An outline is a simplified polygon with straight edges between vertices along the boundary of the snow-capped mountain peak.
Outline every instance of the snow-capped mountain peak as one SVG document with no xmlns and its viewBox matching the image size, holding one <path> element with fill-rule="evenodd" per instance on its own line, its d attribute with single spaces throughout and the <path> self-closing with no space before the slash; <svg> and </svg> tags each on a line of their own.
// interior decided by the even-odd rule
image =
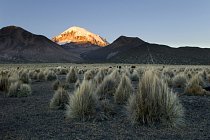
<svg viewBox="0 0 210 140">
<path fill-rule="evenodd" d="M 58 43 L 69 43 L 73 42 L 78 43 L 90 43 L 94 45 L 103 46 L 107 46 L 109 43 L 104 39 L 98 35 L 95 34 L 83 28 L 75 26 L 72 27 L 66 30 L 59 35 L 53 38 L 52 40 Z"/>
</svg>

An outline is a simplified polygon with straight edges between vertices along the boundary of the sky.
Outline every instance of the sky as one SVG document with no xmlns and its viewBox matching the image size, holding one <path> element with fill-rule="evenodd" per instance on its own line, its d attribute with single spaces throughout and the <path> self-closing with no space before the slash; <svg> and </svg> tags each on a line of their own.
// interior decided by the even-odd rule
<svg viewBox="0 0 210 140">
<path fill-rule="evenodd" d="M 77 26 L 82 27 L 107 39 L 110 43 L 122 35 L 134 37 L 138 37 L 148 42 L 169 45 L 173 47 L 186 46 L 210 47 L 210 0 L 0 0 L 0 28 L 11 25 L 19 26 L 33 33 L 44 35 L 49 38 L 51 38 L 59 34 L 72 26 Z"/>
</svg>

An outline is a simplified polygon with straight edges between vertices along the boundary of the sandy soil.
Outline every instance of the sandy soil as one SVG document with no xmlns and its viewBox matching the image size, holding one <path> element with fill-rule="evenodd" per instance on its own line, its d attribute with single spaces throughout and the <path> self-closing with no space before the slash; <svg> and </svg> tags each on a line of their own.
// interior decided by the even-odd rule
<svg viewBox="0 0 210 140">
<path fill-rule="evenodd" d="M 43 82 L 32 82 L 32 95 L 28 97 L 18 98 L 14 98 L 4 97 L 2 92 L 0 92 L 0 139 L 210 139 L 210 97 L 188 96 L 180 96 L 180 99 L 185 109 L 185 126 L 181 128 L 154 127 L 133 125 L 131 124 L 126 115 L 124 106 L 121 106 L 116 114 L 106 120 L 100 121 L 87 121 L 65 120 L 65 110 L 49 110 L 49 103 L 54 93 L 52 89 L 52 82 Z"/>
</svg>

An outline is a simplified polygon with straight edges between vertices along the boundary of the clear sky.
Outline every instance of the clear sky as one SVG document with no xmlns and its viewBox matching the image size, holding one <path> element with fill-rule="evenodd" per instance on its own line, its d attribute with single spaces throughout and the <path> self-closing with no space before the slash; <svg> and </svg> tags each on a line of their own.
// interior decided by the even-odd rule
<svg viewBox="0 0 210 140">
<path fill-rule="evenodd" d="M 149 42 L 170 45 L 175 47 L 180 46 L 191 46 L 210 47 L 210 0 L 0 0 L 0 28 L 10 25 L 14 25 L 19 26 L 35 34 L 41 34 L 51 38 L 72 26 L 79 26 L 87 29 L 92 32 L 100 35 L 108 40 L 110 43 L 121 35 L 138 37 Z"/>
</svg>

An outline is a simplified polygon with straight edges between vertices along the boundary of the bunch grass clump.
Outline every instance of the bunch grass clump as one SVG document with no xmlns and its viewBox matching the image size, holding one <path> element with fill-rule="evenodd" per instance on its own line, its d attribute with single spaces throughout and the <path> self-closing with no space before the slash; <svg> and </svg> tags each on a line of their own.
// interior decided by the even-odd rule
<svg viewBox="0 0 210 140">
<path fill-rule="evenodd" d="M 62 87 L 59 87 L 57 91 L 56 89 L 54 96 L 53 94 L 53 97 L 50 102 L 50 108 L 53 109 L 65 109 L 66 106 L 69 102 L 69 95 L 67 91 Z"/>
<path fill-rule="evenodd" d="M 130 79 L 124 74 L 122 78 L 121 79 L 120 83 L 114 94 L 114 99 L 116 103 L 120 104 L 124 104 L 126 103 L 128 98 L 129 98 L 133 91 L 133 89 Z"/>
<path fill-rule="evenodd" d="M 62 68 L 58 69 L 58 74 L 62 75 L 66 75 L 68 73 L 68 69 L 66 68 Z"/>
<path fill-rule="evenodd" d="M 115 81 L 119 83 L 121 78 L 120 74 L 118 69 L 114 69 L 116 70 L 113 70 L 109 76 L 114 79 L 115 79 Z"/>
<path fill-rule="evenodd" d="M 113 78 L 113 77 L 109 75 L 107 76 L 106 76 L 102 82 L 98 87 L 96 90 L 96 94 L 99 99 L 99 100 L 106 99 L 107 99 L 113 96 L 117 88 L 118 84 L 116 81 L 117 80 Z"/>
<path fill-rule="evenodd" d="M 189 80 L 189 83 L 188 81 L 187 85 L 185 89 L 185 94 L 190 95 L 197 95 L 202 96 L 208 94 L 210 94 L 204 89 L 203 89 L 202 85 L 204 85 L 204 82 L 202 77 L 198 74 L 194 76 Z"/>
<path fill-rule="evenodd" d="M 45 79 L 45 75 L 43 71 L 40 71 L 38 74 L 38 80 L 40 81 L 44 81 Z"/>
<path fill-rule="evenodd" d="M 52 81 L 57 79 L 57 76 L 55 72 L 51 70 L 50 69 L 47 73 L 46 78 L 47 81 Z"/>
<path fill-rule="evenodd" d="M 81 84 L 79 79 L 78 79 L 74 86 L 75 88 L 76 89 L 80 87 L 80 83 Z"/>
<path fill-rule="evenodd" d="M 24 83 L 29 84 L 31 81 L 28 73 L 30 73 L 26 70 L 21 72 L 20 73 L 19 79 Z"/>
<path fill-rule="evenodd" d="M 61 85 L 62 84 L 60 80 L 56 79 L 58 80 L 54 81 L 52 85 L 53 89 L 54 90 L 58 90 L 58 89 Z"/>
<path fill-rule="evenodd" d="M 187 78 L 185 74 L 181 73 L 177 75 L 173 78 L 172 83 L 173 83 L 173 87 L 180 88 L 184 88 L 186 86 L 187 82 Z"/>
<path fill-rule="evenodd" d="M 84 76 L 84 80 L 92 80 L 94 77 L 94 71 L 90 70 L 89 70 L 85 72 Z"/>
<path fill-rule="evenodd" d="M 99 84 L 102 83 L 103 80 L 105 76 L 105 73 L 103 69 L 100 69 L 94 78 L 94 79 L 98 85 Z"/>
<path fill-rule="evenodd" d="M 91 81 L 84 80 L 78 89 L 76 89 L 74 93 L 70 98 L 69 105 L 67 107 L 66 115 L 67 119 L 83 119 L 88 118 L 94 115 L 94 114 L 96 110 L 96 100 L 94 94 L 94 89 Z"/>
<path fill-rule="evenodd" d="M 24 83 L 20 85 L 20 89 L 17 94 L 17 97 L 26 97 L 30 95 L 31 95 L 32 89 L 31 91 L 31 86 L 28 84 L 27 84 Z"/>
<path fill-rule="evenodd" d="M 0 91 L 2 91 L 7 92 L 10 85 L 8 74 L 3 74 L 3 72 L 0 76 Z"/>
<path fill-rule="evenodd" d="M 137 71 L 135 70 L 132 71 L 134 72 L 130 75 L 130 79 L 133 81 L 139 81 L 139 75 Z"/>
<path fill-rule="evenodd" d="M 11 83 L 11 84 L 8 91 L 7 96 L 12 97 L 26 97 L 30 95 L 31 95 L 32 89 L 31 91 L 31 86 L 29 84 L 25 84 L 21 82 L 23 81 L 18 81 Z"/>
<path fill-rule="evenodd" d="M 74 68 L 71 68 L 69 73 L 67 74 L 66 78 L 66 82 L 69 83 L 75 83 L 76 82 L 78 78 L 77 79 L 77 75 Z"/>
<path fill-rule="evenodd" d="M 127 107 L 126 107 L 130 118 L 132 122 L 132 123 L 136 123 L 152 125 L 155 124 L 163 124 L 169 126 L 178 126 L 182 125 L 184 121 L 183 120 L 184 113 L 183 108 L 178 99 L 177 95 L 170 90 L 165 82 L 157 77 L 157 76 L 154 71 L 148 70 L 150 71 L 146 71 L 143 77 L 140 82 L 138 92 L 130 97 L 128 101 Z"/>
</svg>

